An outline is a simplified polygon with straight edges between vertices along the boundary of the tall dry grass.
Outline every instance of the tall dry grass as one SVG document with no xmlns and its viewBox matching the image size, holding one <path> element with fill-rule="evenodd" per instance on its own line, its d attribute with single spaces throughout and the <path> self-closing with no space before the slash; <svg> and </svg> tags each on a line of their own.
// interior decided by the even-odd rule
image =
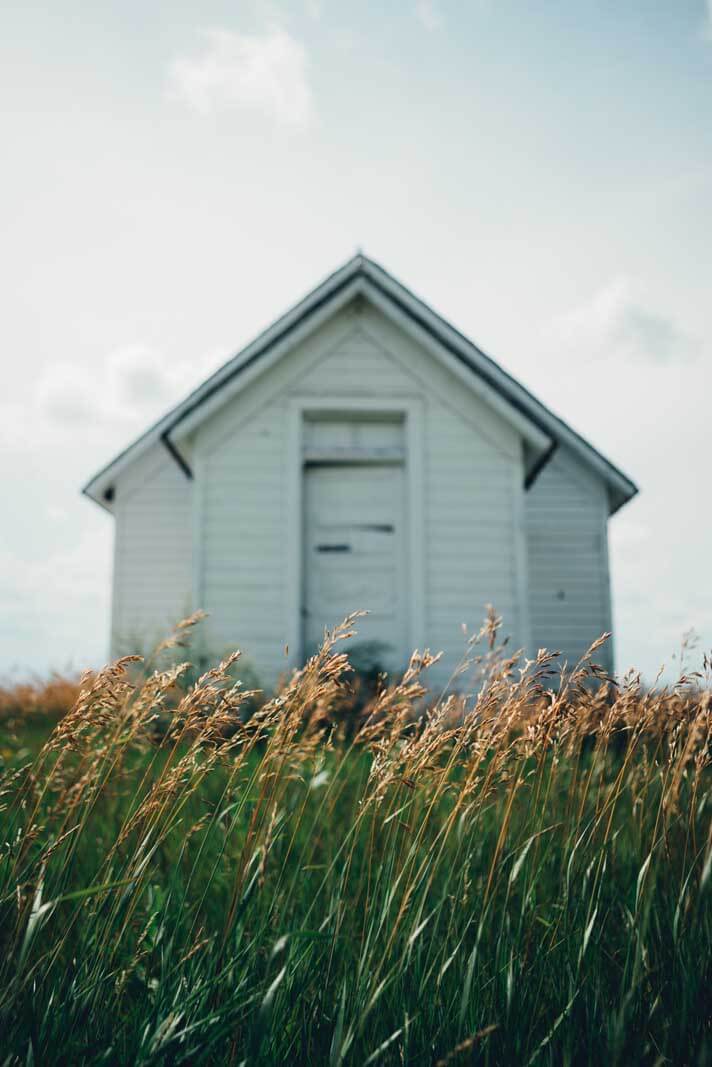
<svg viewBox="0 0 712 1067">
<path fill-rule="evenodd" d="M 0 724 L 11 730 L 16 721 L 26 723 L 29 718 L 40 720 L 57 721 L 70 711 L 78 699 L 82 684 L 81 676 L 64 675 L 54 672 L 47 678 L 36 678 L 13 683 L 8 681 L 0 684 Z"/>
<path fill-rule="evenodd" d="M 710 980 L 712 976 L 710 698 L 705 678 L 646 693 L 633 675 L 617 687 L 589 659 L 557 677 L 555 657 L 545 653 L 524 668 L 496 653 L 497 620 L 492 619 L 469 643 L 465 675 L 478 668 L 474 692 L 433 697 L 426 692 L 430 654 L 415 654 L 402 680 L 383 686 L 357 717 L 348 713 L 349 665 L 339 646 L 354 620 L 329 635 L 322 649 L 245 723 L 240 712 L 253 697 L 231 679 L 232 657 L 184 687 L 187 665 L 166 665 L 139 680 L 129 657 L 91 676 L 36 757 L 3 769 L 0 880 L 0 1063 L 425 1063 L 707 1063 L 712 1053 Z M 194 619 L 162 650 L 182 641 Z"/>
</svg>

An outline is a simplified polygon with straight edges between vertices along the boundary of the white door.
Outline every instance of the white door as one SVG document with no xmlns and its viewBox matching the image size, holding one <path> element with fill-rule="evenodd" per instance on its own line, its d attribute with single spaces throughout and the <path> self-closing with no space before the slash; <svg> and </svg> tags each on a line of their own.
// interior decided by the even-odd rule
<svg viewBox="0 0 712 1067">
<path fill-rule="evenodd" d="M 402 464 L 341 464 L 309 465 L 305 468 L 305 556 L 303 604 L 305 654 L 310 655 L 321 642 L 325 628 L 332 628 L 354 610 L 366 610 L 370 613 L 356 623 L 358 634 L 350 643 L 355 659 L 375 660 L 388 670 L 401 670 L 407 661 L 406 636 L 406 575 L 404 510 L 404 472 Z"/>
</svg>

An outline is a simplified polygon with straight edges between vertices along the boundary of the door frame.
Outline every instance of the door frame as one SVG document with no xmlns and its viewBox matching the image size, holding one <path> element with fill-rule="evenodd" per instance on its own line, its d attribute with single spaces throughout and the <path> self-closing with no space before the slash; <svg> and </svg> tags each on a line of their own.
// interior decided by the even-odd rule
<svg viewBox="0 0 712 1067">
<path fill-rule="evenodd" d="M 340 455 L 333 461 L 311 460 L 307 448 L 303 472 L 303 546 L 301 602 L 301 623 L 302 655 L 307 656 L 320 642 L 325 620 L 331 627 L 341 621 L 338 612 L 319 611 L 319 625 L 315 628 L 308 612 L 316 606 L 310 599 L 310 568 L 319 565 L 314 557 L 313 523 L 318 513 L 310 509 L 310 480 L 312 488 L 311 502 L 319 499 L 319 478 L 325 471 L 327 478 L 335 476 L 338 483 L 344 478 L 347 485 L 354 472 L 361 480 L 361 491 L 370 496 L 373 486 L 371 473 L 385 472 L 390 479 L 387 497 L 390 502 L 398 501 L 394 517 L 396 536 L 390 543 L 391 561 L 397 608 L 393 613 L 392 625 L 388 625 L 379 637 L 371 633 L 364 633 L 361 624 L 368 621 L 359 619 L 355 628 L 361 635 L 361 640 L 382 641 L 390 647 L 382 665 L 391 674 L 403 669 L 412 651 L 408 646 L 410 640 L 408 607 L 408 547 L 406 542 L 407 518 L 407 480 L 404 448 L 399 459 L 372 456 L 343 459 Z M 342 609 L 373 608 L 373 603 L 355 596 L 342 602 Z M 343 535 L 322 533 L 324 538 L 339 540 L 348 536 L 344 530 Z M 382 521 L 386 518 L 374 516 L 370 520 Z M 349 538 L 358 538 L 359 534 L 353 531 Z M 395 649 L 395 658 L 390 654 Z"/>
<path fill-rule="evenodd" d="M 360 415 L 380 415 L 402 418 L 404 424 L 405 452 L 405 503 L 406 529 L 403 541 L 406 551 L 406 606 L 408 654 L 417 648 L 422 650 L 425 634 L 424 466 L 423 459 L 423 407 L 421 399 L 410 397 L 368 398 L 326 396 L 317 398 L 295 397 L 290 399 L 285 462 L 286 476 L 286 606 L 288 661 L 292 667 L 302 663 L 303 630 L 301 617 L 304 549 L 304 476 L 303 433 L 305 420 L 311 415 L 330 414 L 354 418 Z"/>
</svg>

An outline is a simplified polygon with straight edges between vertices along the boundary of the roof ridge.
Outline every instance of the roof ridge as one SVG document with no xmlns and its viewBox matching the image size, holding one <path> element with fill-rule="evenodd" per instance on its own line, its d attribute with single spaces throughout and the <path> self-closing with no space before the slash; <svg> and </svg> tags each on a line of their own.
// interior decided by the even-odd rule
<svg viewBox="0 0 712 1067">
<path fill-rule="evenodd" d="M 612 513 L 638 491 L 636 485 L 609 460 L 469 338 L 359 247 L 353 255 L 219 367 L 116 456 L 88 481 L 81 491 L 103 506 L 102 485 L 114 468 L 129 462 L 131 453 L 161 441 L 190 477 L 191 471 L 170 439 L 171 432 L 188 416 L 233 378 L 266 352 L 285 339 L 299 324 L 332 300 L 359 276 L 478 376 L 554 444 L 562 437 L 604 477 L 607 471 L 611 491 Z M 554 449 L 550 449 L 541 465 L 547 461 Z"/>
</svg>

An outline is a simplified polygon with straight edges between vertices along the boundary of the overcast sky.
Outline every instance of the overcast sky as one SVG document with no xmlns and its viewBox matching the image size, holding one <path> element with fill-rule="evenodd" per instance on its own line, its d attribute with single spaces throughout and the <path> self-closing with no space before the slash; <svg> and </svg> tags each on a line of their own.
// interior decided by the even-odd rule
<svg viewBox="0 0 712 1067">
<path fill-rule="evenodd" d="M 0 473 L 3 488 L 0 530 L 0 674 L 97 663 L 107 655 L 112 519 L 78 494 L 82 484 L 123 445 L 360 246 L 478 343 L 639 483 L 642 493 L 610 522 L 618 669 L 636 665 L 651 679 L 693 626 L 703 649 L 712 646 L 710 457 L 712 370 L 712 13 L 701 0 L 411 0 L 349 3 L 332 0 L 265 2 L 20 2 L 4 4 L 0 18 L 0 360 Z"/>
</svg>

